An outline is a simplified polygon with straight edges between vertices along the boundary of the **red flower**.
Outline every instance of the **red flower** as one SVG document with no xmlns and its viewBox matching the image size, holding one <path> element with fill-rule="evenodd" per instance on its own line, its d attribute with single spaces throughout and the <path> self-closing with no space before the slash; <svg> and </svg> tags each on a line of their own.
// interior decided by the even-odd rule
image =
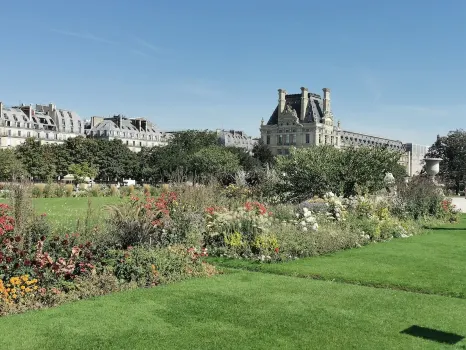
<svg viewBox="0 0 466 350">
<path fill-rule="evenodd" d="M 279 252 L 279 248 L 277 246 L 275 249 L 275 253 L 278 253 Z"/>
</svg>

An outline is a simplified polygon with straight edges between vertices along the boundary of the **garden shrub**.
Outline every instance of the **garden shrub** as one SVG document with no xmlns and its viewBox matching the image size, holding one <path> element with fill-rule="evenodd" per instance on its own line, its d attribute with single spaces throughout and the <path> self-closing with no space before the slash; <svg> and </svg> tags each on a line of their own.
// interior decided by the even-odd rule
<svg viewBox="0 0 466 350">
<path fill-rule="evenodd" d="M 398 186 L 398 194 L 393 202 L 392 211 L 394 215 L 405 218 L 422 219 L 430 216 L 438 218 L 444 216 L 445 211 L 442 207 L 442 202 L 445 198 L 437 186 L 428 178 L 421 176 L 414 176 L 408 184 L 403 184 Z"/>
</svg>

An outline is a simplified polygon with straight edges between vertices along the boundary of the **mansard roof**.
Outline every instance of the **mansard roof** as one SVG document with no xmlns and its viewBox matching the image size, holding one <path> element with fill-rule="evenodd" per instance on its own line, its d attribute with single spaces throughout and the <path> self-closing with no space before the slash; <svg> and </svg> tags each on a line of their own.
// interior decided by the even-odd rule
<svg viewBox="0 0 466 350">
<path fill-rule="evenodd" d="M 114 116 L 115 117 L 105 118 L 95 126 L 91 128 L 91 131 L 127 131 L 131 131 L 139 133 L 162 133 L 155 124 L 143 118 L 138 118 L 130 119 L 126 117 Z M 138 128 L 136 125 L 137 121 L 144 122 L 146 123 L 144 128 L 140 130 Z"/>
<path fill-rule="evenodd" d="M 303 122 L 308 123 L 319 121 L 323 118 L 323 101 L 321 96 L 317 94 L 312 93 L 308 93 L 309 102 L 307 108 Z M 296 111 L 297 115 L 300 116 L 302 107 L 301 102 L 301 94 L 287 94 L 285 97 L 286 104 Z M 266 125 L 278 125 L 278 106 L 277 106 L 268 121 Z"/>
</svg>

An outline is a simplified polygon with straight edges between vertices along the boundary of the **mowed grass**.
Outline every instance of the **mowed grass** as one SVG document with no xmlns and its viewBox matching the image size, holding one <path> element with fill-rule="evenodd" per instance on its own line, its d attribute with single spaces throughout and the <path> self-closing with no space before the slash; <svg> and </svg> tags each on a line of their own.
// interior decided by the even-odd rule
<svg viewBox="0 0 466 350">
<path fill-rule="evenodd" d="M 7 317 L 0 319 L 0 348 L 9 349 L 350 349 L 437 349 L 443 347 L 438 343 L 399 333 L 413 324 L 466 336 L 466 300 L 429 295 L 425 295 L 337 283 L 242 271 L 206 279 L 194 279 L 167 286 L 119 293 L 94 299 L 72 303 L 56 308 Z M 459 345 L 466 344 L 463 340 Z"/>
<path fill-rule="evenodd" d="M 46 213 L 48 221 L 54 229 L 62 229 L 67 231 L 76 229 L 79 220 L 82 224 L 90 212 L 89 219 L 93 224 L 98 225 L 103 224 L 108 214 L 105 208 L 106 206 L 120 203 L 124 200 L 119 197 L 64 197 L 62 198 L 37 198 L 33 199 L 33 205 L 34 211 L 38 214 Z M 2 199 L 1 202 L 7 203 L 7 200 Z"/>
<path fill-rule="evenodd" d="M 246 269 L 277 274 L 328 280 L 386 288 L 391 288 L 466 298 L 466 219 L 463 215 L 461 223 L 454 225 L 446 225 L 428 230 L 425 234 L 404 239 L 396 239 L 389 242 L 373 244 L 360 248 L 337 252 L 329 255 L 296 260 L 291 262 L 276 264 L 261 264 L 244 260 L 212 259 L 211 261 L 223 266 Z"/>
</svg>

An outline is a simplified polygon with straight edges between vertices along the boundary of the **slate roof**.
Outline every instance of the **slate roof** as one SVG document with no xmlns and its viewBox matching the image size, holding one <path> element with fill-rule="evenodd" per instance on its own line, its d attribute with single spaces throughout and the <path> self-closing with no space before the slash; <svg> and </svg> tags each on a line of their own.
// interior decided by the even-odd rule
<svg viewBox="0 0 466 350">
<path fill-rule="evenodd" d="M 313 93 L 308 93 L 309 102 L 308 105 L 303 122 L 308 123 L 315 122 L 316 120 L 320 122 L 323 117 L 323 101 L 321 96 Z M 301 94 L 287 94 L 285 97 L 286 105 L 288 105 L 296 111 L 298 118 L 301 114 Z M 278 106 L 277 106 L 268 121 L 266 125 L 274 125 L 278 124 Z"/>
</svg>

